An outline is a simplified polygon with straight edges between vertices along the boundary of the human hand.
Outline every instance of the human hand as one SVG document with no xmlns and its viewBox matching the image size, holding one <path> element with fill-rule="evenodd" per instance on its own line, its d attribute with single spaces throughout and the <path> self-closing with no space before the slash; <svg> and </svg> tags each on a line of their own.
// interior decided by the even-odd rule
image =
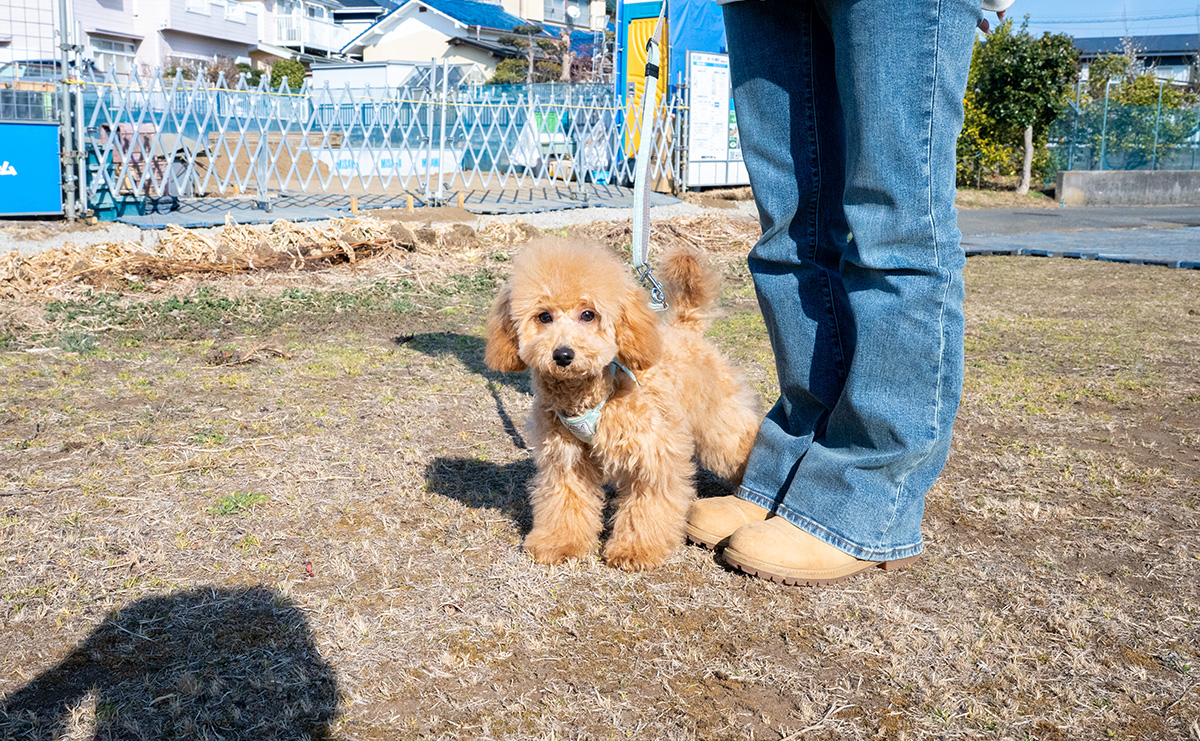
<svg viewBox="0 0 1200 741">
<path fill-rule="evenodd" d="M 984 34 L 988 34 L 990 31 L 990 25 L 987 18 L 983 18 L 978 22 L 978 27 Z M 1006 13 L 1005 9 L 996 12 L 997 18 L 998 21 L 1002 21 Z"/>
</svg>

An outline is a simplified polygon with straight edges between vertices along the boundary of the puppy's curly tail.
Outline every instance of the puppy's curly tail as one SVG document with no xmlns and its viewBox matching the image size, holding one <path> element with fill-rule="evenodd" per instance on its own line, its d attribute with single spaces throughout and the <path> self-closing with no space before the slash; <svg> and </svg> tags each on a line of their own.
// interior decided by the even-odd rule
<svg viewBox="0 0 1200 741">
<path fill-rule="evenodd" d="M 672 325 L 701 332 L 710 320 L 709 308 L 716 302 L 720 284 L 720 274 L 702 256 L 699 250 L 689 247 L 678 247 L 665 254 L 661 264 L 656 271 L 656 275 L 663 284 L 668 302 L 674 311 Z"/>
</svg>

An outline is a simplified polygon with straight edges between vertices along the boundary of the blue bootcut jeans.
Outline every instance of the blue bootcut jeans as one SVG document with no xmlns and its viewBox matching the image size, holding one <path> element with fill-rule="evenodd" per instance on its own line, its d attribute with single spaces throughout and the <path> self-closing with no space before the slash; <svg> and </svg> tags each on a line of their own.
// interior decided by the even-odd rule
<svg viewBox="0 0 1200 741">
<path fill-rule="evenodd" d="M 748 256 L 750 268 L 776 360 L 781 395 L 763 422 L 737 496 L 764 507 L 823 541 L 861 559 L 880 561 L 910 557 L 923 551 L 921 528 L 925 496 L 946 463 L 963 380 L 963 256 L 955 206 L 955 145 L 963 120 L 962 103 L 979 11 L 978 0 L 745 0 L 724 5 L 737 121 L 764 234 Z"/>
</svg>

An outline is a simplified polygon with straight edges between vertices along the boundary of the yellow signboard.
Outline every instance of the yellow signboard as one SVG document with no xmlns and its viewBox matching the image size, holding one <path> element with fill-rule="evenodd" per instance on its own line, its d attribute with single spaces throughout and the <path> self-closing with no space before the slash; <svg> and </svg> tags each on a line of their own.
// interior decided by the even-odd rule
<svg viewBox="0 0 1200 741">
<path fill-rule="evenodd" d="M 653 33 L 657 20 L 656 16 L 642 19 L 636 19 L 629 22 L 626 40 L 626 67 L 625 71 L 626 89 L 626 120 L 631 123 L 639 120 L 642 107 L 642 96 L 645 85 L 646 46 Z M 655 101 L 656 108 L 661 105 L 668 88 L 669 80 L 668 60 L 669 56 L 669 30 L 667 21 L 664 17 L 662 39 L 660 44 L 661 62 Z M 628 125 L 626 129 L 626 151 L 631 153 L 637 150 L 639 139 L 638 126 Z"/>
</svg>

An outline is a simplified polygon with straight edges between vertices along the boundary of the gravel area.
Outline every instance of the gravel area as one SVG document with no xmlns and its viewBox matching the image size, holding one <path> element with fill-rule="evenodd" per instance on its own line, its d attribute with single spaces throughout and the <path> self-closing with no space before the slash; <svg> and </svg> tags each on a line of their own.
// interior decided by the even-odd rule
<svg viewBox="0 0 1200 741">
<path fill-rule="evenodd" d="M 0 255 L 15 250 L 27 255 L 69 245 L 84 246 L 117 241 L 136 241 L 149 247 L 157 244 L 162 230 L 146 230 L 116 222 L 103 222 L 93 225 L 48 220 L 44 221 L 0 221 Z M 493 221 L 511 222 L 522 221 L 542 229 L 554 229 L 596 221 L 618 221 L 631 218 L 632 212 L 627 208 L 592 207 L 523 214 L 481 215 L 466 223 L 476 228 Z M 737 202 L 732 208 L 708 208 L 685 202 L 651 208 L 651 221 L 669 219 L 681 215 L 694 216 L 711 213 L 757 220 L 757 212 L 752 201 Z M 201 235 L 217 234 L 222 227 L 190 230 Z M 431 224 L 448 223 L 464 223 L 462 218 L 452 218 L 447 223 L 433 219 Z M 270 229 L 269 223 L 249 227 L 253 229 Z M 454 208 L 455 217 L 463 213 Z"/>
</svg>

